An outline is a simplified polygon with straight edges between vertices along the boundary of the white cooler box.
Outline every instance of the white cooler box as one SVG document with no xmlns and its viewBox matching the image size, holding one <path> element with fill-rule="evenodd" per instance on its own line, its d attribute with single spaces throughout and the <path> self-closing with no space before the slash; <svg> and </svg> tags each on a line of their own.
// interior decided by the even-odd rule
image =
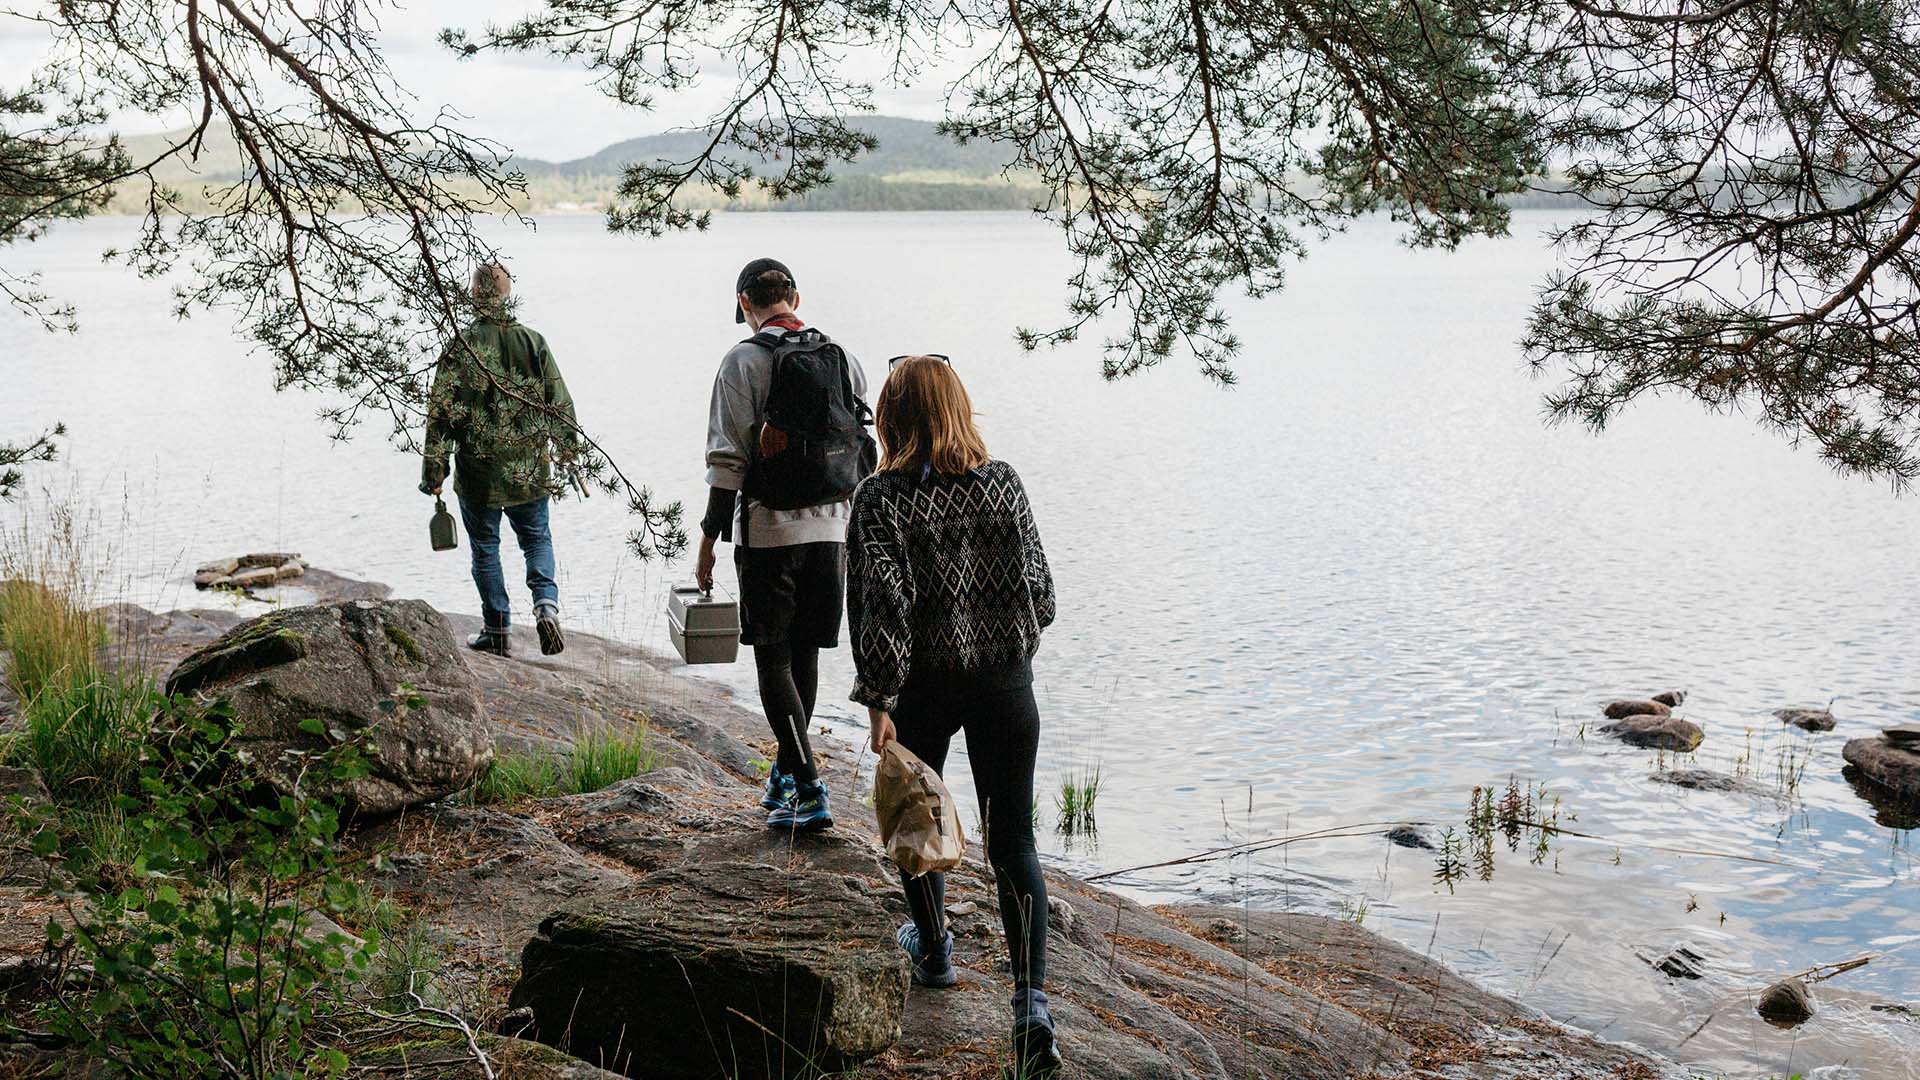
<svg viewBox="0 0 1920 1080">
<path fill-rule="evenodd" d="M 740 644 L 741 628 L 737 604 L 734 600 L 703 593 L 695 584 L 673 587 L 668 599 L 669 635 L 676 650 L 687 664 L 731 663 L 736 660 Z"/>
</svg>

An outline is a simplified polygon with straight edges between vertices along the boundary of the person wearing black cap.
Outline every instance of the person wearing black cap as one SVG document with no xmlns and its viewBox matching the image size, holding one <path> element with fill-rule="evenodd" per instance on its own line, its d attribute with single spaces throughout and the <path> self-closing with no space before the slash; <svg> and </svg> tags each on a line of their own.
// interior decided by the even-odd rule
<svg viewBox="0 0 1920 1080">
<path fill-rule="evenodd" d="M 712 393 L 705 461 L 710 492 L 696 567 L 697 583 L 711 589 L 717 541 L 732 542 L 741 593 L 742 640 L 753 648 L 761 702 L 779 747 L 762 799 L 770 827 L 801 830 L 829 828 L 833 821 L 825 787 L 819 781 L 807 733 L 816 700 L 819 649 L 838 647 L 844 600 L 844 546 L 853 488 L 872 466 L 870 453 L 844 453 L 873 443 L 864 430 L 866 379 L 859 363 L 824 334 L 803 324 L 797 313 L 800 297 L 793 272 L 780 261 L 763 257 L 747 264 L 737 276 L 732 319 L 750 327 L 754 335 L 732 347 L 722 359 Z"/>
</svg>

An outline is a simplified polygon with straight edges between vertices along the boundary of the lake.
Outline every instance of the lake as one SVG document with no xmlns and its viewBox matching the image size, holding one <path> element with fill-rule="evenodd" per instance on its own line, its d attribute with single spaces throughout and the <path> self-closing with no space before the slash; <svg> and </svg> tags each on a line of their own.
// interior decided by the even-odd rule
<svg viewBox="0 0 1920 1080">
<path fill-rule="evenodd" d="M 1164 861 L 1223 845 L 1355 824 L 1415 820 L 1464 828 L 1474 787 L 1536 786 L 1578 837 L 1496 844 L 1493 876 L 1437 885 L 1433 853 L 1389 846 L 1375 828 L 1219 860 L 1124 873 L 1109 883 L 1147 900 L 1199 899 L 1345 915 L 1578 1026 L 1670 1054 L 1709 1075 L 1911 1078 L 1920 1059 L 1920 1020 L 1871 1005 L 1920 999 L 1920 874 L 1909 817 L 1879 813 L 1840 775 L 1843 740 L 1920 714 L 1920 501 L 1833 472 L 1743 415 L 1711 415 L 1682 400 L 1647 401 L 1599 436 L 1542 423 L 1541 393 L 1515 348 L 1534 289 L 1552 263 L 1544 213 L 1516 214 L 1515 236 L 1450 254 L 1406 251 L 1383 220 L 1318 245 L 1279 297 L 1226 303 L 1245 345 L 1237 388 L 1218 388 L 1180 359 L 1116 385 L 1100 380 L 1097 343 L 1024 355 L 1011 332 L 1058 318 L 1071 265 L 1057 232 L 1022 214 L 723 215 L 710 234 L 646 242 L 607 236 L 596 217 L 555 217 L 503 237 L 529 323 L 547 335 L 587 424 L 629 472 L 699 515 L 706 399 L 718 357 L 743 334 L 727 317 L 733 273 L 749 258 L 772 253 L 795 268 L 805 317 L 849 345 L 876 384 L 895 353 L 947 352 L 972 390 L 990 447 L 1025 477 L 1058 582 L 1060 615 L 1036 664 L 1044 719 L 1039 806 L 1051 862 L 1085 875 Z M 477 611 L 463 553 L 430 554 L 416 465 L 372 425 L 342 444 L 315 417 L 321 398 L 273 391 L 269 369 L 219 316 L 173 321 L 166 287 L 99 261 L 131 222 L 70 224 L 7 257 L 81 305 L 81 333 L 48 337 L 22 317 L 0 318 L 0 437 L 68 423 L 67 467 L 34 471 L 35 481 L 100 508 L 130 600 L 161 608 L 199 604 L 188 579 L 195 563 L 244 550 L 281 549 L 453 610 Z M 660 594 L 691 568 L 642 564 L 625 555 L 620 501 L 599 496 L 555 509 L 564 605 L 575 628 L 665 646 Z M 1595 732 L 1604 701 L 1676 688 L 1709 737 L 1692 762 L 1623 746 Z M 1821 1013 L 1797 1032 L 1774 1031 L 1752 1015 L 1752 993 L 1782 975 L 1871 953 L 1872 964 L 1814 988 Z M 1053 794 L 1064 776 L 1099 769 L 1098 835 L 1057 835 Z M 851 740 L 863 732 L 844 649 L 823 663 L 823 714 Z M 1742 772 L 1783 797 L 1679 789 L 1652 776 L 1678 766 Z M 1772 709 L 1832 702 L 1839 730 L 1819 736 L 1782 728 Z M 1670 980 L 1647 963 L 1684 944 L 1707 957 L 1705 979 Z M 753 697 L 751 663 L 695 670 Z"/>
</svg>

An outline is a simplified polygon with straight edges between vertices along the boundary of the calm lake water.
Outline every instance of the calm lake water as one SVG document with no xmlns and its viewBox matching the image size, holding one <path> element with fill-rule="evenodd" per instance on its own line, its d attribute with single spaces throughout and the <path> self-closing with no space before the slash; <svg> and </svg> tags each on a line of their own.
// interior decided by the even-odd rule
<svg viewBox="0 0 1920 1080">
<path fill-rule="evenodd" d="M 1082 768 L 1102 772 L 1096 839 L 1052 836 L 1053 794 L 1039 800 L 1054 861 L 1083 873 L 1122 869 L 1219 845 L 1349 824 L 1411 819 L 1460 826 L 1475 785 L 1544 784 L 1566 825 L 1604 840 L 1559 839 L 1537 865 L 1500 843 L 1494 879 L 1436 888 L 1434 857 L 1367 837 L 1302 842 L 1239 859 L 1127 873 L 1114 883 L 1153 901 L 1191 898 L 1346 914 L 1581 1027 L 1668 1053 L 1710 1076 L 1912 1077 L 1920 1068 L 1920 1019 L 1869 1007 L 1920 998 L 1920 876 L 1908 820 L 1877 813 L 1841 775 L 1843 740 L 1920 714 L 1920 500 L 1844 478 L 1740 416 L 1712 416 L 1682 401 L 1649 401 L 1600 437 L 1541 424 L 1540 393 L 1513 346 L 1551 253 L 1538 237 L 1549 218 L 1521 213 L 1513 237 L 1449 255 L 1402 250 L 1389 223 L 1369 222 L 1317 248 L 1280 297 L 1228 305 L 1246 342 L 1237 389 L 1216 388 L 1179 360 L 1118 385 L 1101 382 L 1094 345 L 1022 355 L 1010 332 L 1057 317 L 1070 265 L 1056 232 L 1020 214 L 732 215 L 707 235 L 646 243 L 606 236 L 596 218 L 551 218 L 506 239 L 530 323 L 547 334 L 588 424 L 633 474 L 699 513 L 705 404 L 715 362 L 740 333 L 725 317 L 734 270 L 749 257 L 776 253 L 797 270 L 805 315 L 851 347 L 877 384 L 888 355 L 949 352 L 973 391 L 991 447 L 1025 476 L 1058 579 L 1061 615 L 1039 660 L 1044 786 Z M 0 434 L 18 435 L 59 418 L 70 426 L 69 468 L 35 474 L 115 520 L 131 600 L 191 607 L 190 567 L 216 555 L 273 547 L 456 610 L 476 610 L 463 555 L 431 556 L 416 466 L 370 427 L 349 443 L 330 442 L 314 397 L 273 392 L 268 369 L 219 318 L 172 321 L 165 287 L 99 261 L 131 225 L 113 220 L 72 225 L 7 258 L 45 269 L 47 288 L 82 305 L 79 336 L 46 337 L 21 318 L 0 318 Z M 620 505 L 604 496 L 555 511 L 564 600 L 577 627 L 663 645 L 660 589 L 691 572 L 628 559 Z M 1695 764 L 1775 783 L 1785 760 L 1805 773 L 1790 799 L 1683 790 L 1649 779 L 1663 762 L 1593 733 L 1602 701 L 1677 687 L 1690 691 L 1684 713 L 1710 732 Z M 1781 975 L 1870 953 L 1872 964 L 1815 988 L 1821 1014 L 1796 1032 L 1775 1032 L 1751 1014 L 1752 992 Z M 1771 709 L 1834 701 L 1838 732 L 1784 733 Z M 1706 979 L 1670 981 L 1644 961 L 1685 943 L 1708 957 Z M 842 650 L 825 666 L 823 699 L 843 699 L 851 668 Z M 750 664 L 697 672 L 751 690 Z M 828 707 L 848 730 L 864 723 L 842 702 Z"/>
</svg>

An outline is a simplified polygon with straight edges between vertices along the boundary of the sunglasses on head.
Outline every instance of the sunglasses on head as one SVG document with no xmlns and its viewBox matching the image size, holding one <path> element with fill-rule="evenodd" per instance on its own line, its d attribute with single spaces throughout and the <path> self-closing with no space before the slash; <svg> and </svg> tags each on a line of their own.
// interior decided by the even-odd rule
<svg viewBox="0 0 1920 1080">
<path fill-rule="evenodd" d="M 951 358 L 944 354 L 931 353 L 927 354 L 909 354 L 893 357 L 888 362 L 890 372 L 904 361 L 918 357 L 926 357 L 940 361 L 952 366 Z"/>
</svg>

